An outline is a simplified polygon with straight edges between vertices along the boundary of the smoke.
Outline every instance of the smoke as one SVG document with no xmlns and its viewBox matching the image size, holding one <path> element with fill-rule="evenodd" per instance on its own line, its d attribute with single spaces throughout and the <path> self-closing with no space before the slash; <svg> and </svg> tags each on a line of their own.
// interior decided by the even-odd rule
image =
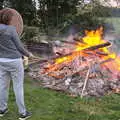
<svg viewBox="0 0 120 120">
<path fill-rule="evenodd" d="M 69 28 L 66 40 L 69 41 L 73 41 L 74 37 L 77 35 L 80 30 L 80 26 L 76 24 L 73 25 Z"/>
<path fill-rule="evenodd" d="M 108 24 L 106 25 L 110 25 L 106 27 L 105 25 L 105 29 L 103 39 L 112 43 L 112 46 L 110 48 L 111 52 L 116 52 L 114 53 L 119 54 L 120 52 L 120 48 L 119 50 L 120 44 L 120 36 L 118 32 L 116 32 L 116 31 L 112 24 Z"/>
</svg>

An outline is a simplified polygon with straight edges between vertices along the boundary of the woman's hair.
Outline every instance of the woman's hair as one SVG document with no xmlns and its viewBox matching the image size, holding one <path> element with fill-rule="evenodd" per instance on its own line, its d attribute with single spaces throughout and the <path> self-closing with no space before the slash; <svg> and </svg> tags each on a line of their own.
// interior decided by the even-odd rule
<svg viewBox="0 0 120 120">
<path fill-rule="evenodd" d="M 8 8 L 4 8 L 6 9 L 2 9 L 0 12 L 0 24 L 4 24 L 9 25 L 10 22 L 15 13 L 12 9 Z"/>
<path fill-rule="evenodd" d="M 5 8 L 1 10 L 0 11 L 0 24 L 12 25 L 12 26 L 16 27 L 16 30 L 19 35 L 21 35 L 23 30 L 23 20 L 21 16 L 15 9 L 9 8 Z"/>
</svg>

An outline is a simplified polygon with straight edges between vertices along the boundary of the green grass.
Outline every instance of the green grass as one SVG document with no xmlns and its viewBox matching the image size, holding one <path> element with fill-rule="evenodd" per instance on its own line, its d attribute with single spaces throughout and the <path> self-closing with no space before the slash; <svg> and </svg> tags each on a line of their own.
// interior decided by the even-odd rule
<svg viewBox="0 0 120 120">
<path fill-rule="evenodd" d="M 113 94 L 109 96 L 105 96 L 101 98 L 84 98 L 82 99 L 79 97 L 74 98 L 67 95 L 63 93 L 59 92 L 58 92 L 40 87 L 38 82 L 34 80 L 32 80 L 28 77 L 26 77 L 25 80 L 25 102 L 28 109 L 28 110 L 32 111 L 33 115 L 29 120 L 120 120 L 120 95 L 118 94 Z M 18 119 L 18 115 L 17 108 L 15 102 L 15 98 L 11 88 L 10 92 L 9 101 L 9 111 L 4 117 L 0 118 L 0 120 L 16 120 Z"/>
</svg>

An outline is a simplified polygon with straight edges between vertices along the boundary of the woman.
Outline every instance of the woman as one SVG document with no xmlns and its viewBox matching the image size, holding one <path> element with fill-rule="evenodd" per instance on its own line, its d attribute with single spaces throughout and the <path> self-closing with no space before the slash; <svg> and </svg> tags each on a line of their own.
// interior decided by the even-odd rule
<svg viewBox="0 0 120 120">
<path fill-rule="evenodd" d="M 8 24 L 8 22 L 12 19 L 13 15 L 15 17 L 14 13 L 10 12 L 7 17 L 5 17 L 7 19 L 1 19 L 4 18 L 3 16 L 5 16 L 4 12 L 0 12 L 0 116 L 3 116 L 8 110 L 7 102 L 8 100 L 8 93 L 10 81 L 11 79 L 13 83 L 13 87 L 19 112 L 20 115 L 19 119 L 24 120 L 32 115 L 31 114 L 31 113 L 27 111 L 24 102 L 24 91 L 23 87 L 24 77 L 24 69 L 23 65 L 22 56 L 32 57 L 33 55 L 24 48 L 23 45 L 20 40 L 17 32 L 16 31 L 16 27 L 13 26 Z M 9 80 L 9 76 L 11 78 Z"/>
</svg>

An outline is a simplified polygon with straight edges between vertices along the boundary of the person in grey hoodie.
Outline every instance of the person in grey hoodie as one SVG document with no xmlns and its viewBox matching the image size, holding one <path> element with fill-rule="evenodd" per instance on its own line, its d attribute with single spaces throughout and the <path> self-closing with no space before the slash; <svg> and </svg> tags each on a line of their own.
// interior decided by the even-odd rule
<svg viewBox="0 0 120 120">
<path fill-rule="evenodd" d="M 0 23 L 0 116 L 2 116 L 8 111 L 8 107 L 7 103 L 8 99 L 8 89 L 9 91 L 10 80 L 12 80 L 13 84 L 14 94 L 15 92 L 16 101 L 18 108 L 20 116 L 19 119 L 23 120 L 31 116 L 31 113 L 27 111 L 25 106 L 24 99 L 24 90 L 23 86 L 24 80 L 24 70 L 22 56 L 32 57 L 33 55 L 25 49 L 23 45 L 20 40 L 15 27 L 10 25 Z"/>
</svg>

